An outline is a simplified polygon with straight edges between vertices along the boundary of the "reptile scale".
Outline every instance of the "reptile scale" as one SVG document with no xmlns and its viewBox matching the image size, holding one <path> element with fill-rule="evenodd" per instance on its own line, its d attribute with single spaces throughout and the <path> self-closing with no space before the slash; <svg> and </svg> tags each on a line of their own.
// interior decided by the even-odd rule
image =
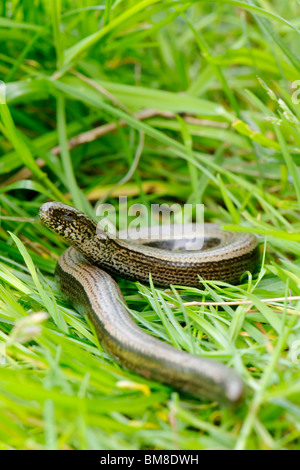
<svg viewBox="0 0 300 470">
<path fill-rule="evenodd" d="M 198 250 L 188 250 L 189 243 L 195 236 L 193 223 L 184 227 L 185 239 L 164 239 L 156 240 L 144 238 L 133 243 L 129 241 L 113 237 L 101 229 L 93 219 L 70 206 L 57 202 L 48 202 L 40 208 L 40 218 L 46 226 L 73 245 L 63 252 L 57 263 L 56 278 L 61 291 L 78 311 L 89 316 L 101 344 L 123 366 L 149 379 L 161 382 L 197 397 L 202 397 L 217 401 L 227 406 L 240 403 L 244 395 L 244 385 L 239 376 L 232 370 L 219 362 L 190 354 L 179 350 L 145 333 L 134 321 L 124 306 L 125 301 L 117 284 L 111 276 L 117 275 L 133 281 L 149 283 L 149 273 L 155 286 L 168 288 L 171 284 L 176 285 L 201 287 L 199 276 L 206 280 L 220 280 L 234 284 L 238 283 L 242 274 L 246 271 L 253 272 L 259 263 L 259 251 L 256 238 L 252 234 L 228 232 L 222 231 L 216 224 L 204 224 L 205 246 Z"/>
</svg>

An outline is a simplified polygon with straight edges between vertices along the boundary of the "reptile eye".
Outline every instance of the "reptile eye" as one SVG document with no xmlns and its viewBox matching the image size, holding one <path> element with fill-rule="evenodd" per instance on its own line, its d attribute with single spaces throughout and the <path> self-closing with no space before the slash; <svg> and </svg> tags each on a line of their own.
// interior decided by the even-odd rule
<svg viewBox="0 0 300 470">
<path fill-rule="evenodd" d="M 69 212 L 65 212 L 64 215 L 65 220 L 71 221 L 72 219 L 73 221 L 73 214 L 70 210 Z"/>
</svg>

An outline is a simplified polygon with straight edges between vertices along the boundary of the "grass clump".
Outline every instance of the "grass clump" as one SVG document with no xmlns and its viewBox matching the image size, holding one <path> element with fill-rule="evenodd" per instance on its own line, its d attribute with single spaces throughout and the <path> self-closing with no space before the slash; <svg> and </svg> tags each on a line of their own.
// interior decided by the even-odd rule
<svg viewBox="0 0 300 470">
<path fill-rule="evenodd" d="M 300 341 L 300 243 L 299 226 L 300 177 L 299 38 L 299 6 L 297 2 L 268 1 L 177 1 L 155 0 L 103 2 L 75 0 L 24 2 L 3 0 L 0 9 L 0 95 L 0 202 L 1 206 L 0 247 L 0 447 L 6 449 L 299 449 Z M 223 362 L 236 369 L 249 387 L 245 404 L 235 411 L 181 395 L 170 388 L 125 371 L 103 351 L 88 322 L 64 301 L 54 282 L 54 264 L 66 245 L 40 224 L 37 216 L 40 205 L 49 199 L 70 202 L 91 215 L 98 199 L 117 205 L 119 195 L 128 196 L 128 205 L 139 203 L 204 203 L 206 220 L 222 224 L 224 228 L 255 233 L 260 241 L 262 261 L 259 271 L 253 276 L 246 275 L 239 286 L 207 282 L 204 290 L 178 287 L 164 291 L 122 280 L 118 281 L 133 316 L 146 331 L 178 348 Z"/>
</svg>

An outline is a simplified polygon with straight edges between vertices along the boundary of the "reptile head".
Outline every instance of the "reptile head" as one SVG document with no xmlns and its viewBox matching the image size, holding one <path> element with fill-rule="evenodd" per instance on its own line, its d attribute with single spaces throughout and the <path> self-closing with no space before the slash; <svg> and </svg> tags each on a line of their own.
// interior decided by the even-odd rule
<svg viewBox="0 0 300 470">
<path fill-rule="evenodd" d="M 87 241 L 96 236 L 97 226 L 96 222 L 91 218 L 82 212 L 71 206 L 58 202 L 49 202 L 42 205 L 39 211 L 40 218 L 44 225 L 73 245 L 79 245 Z"/>
</svg>

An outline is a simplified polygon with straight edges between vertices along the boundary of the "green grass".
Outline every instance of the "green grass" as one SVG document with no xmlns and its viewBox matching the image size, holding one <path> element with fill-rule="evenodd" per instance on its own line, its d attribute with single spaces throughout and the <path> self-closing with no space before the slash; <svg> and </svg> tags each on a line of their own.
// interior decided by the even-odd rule
<svg viewBox="0 0 300 470">
<path fill-rule="evenodd" d="M 175 1 L 160 0 L 126 1 L 65 0 L 3 1 L 0 7 L 0 78 L 6 85 L 6 104 L 0 104 L 0 408 L 0 449 L 300 449 L 300 317 L 300 210 L 300 105 L 292 102 L 293 82 L 300 79 L 299 3 L 275 0 L 215 1 Z M 243 377 L 248 390 L 245 402 L 238 410 L 221 408 L 215 403 L 191 398 L 161 384 L 150 382 L 121 368 L 100 346 L 89 322 L 67 304 L 56 287 L 53 275 L 56 261 L 66 245 L 39 223 L 38 209 L 46 200 L 68 201 L 91 215 L 98 199 L 117 205 L 119 195 L 128 195 L 128 204 L 177 203 L 204 203 L 206 220 L 219 223 L 225 228 L 252 232 L 259 237 L 262 257 L 260 269 L 252 276 L 246 274 L 239 287 L 220 283 L 207 283 L 204 290 L 177 286 L 165 291 L 117 279 L 133 317 L 147 332 L 180 349 L 230 365 Z"/>
</svg>

